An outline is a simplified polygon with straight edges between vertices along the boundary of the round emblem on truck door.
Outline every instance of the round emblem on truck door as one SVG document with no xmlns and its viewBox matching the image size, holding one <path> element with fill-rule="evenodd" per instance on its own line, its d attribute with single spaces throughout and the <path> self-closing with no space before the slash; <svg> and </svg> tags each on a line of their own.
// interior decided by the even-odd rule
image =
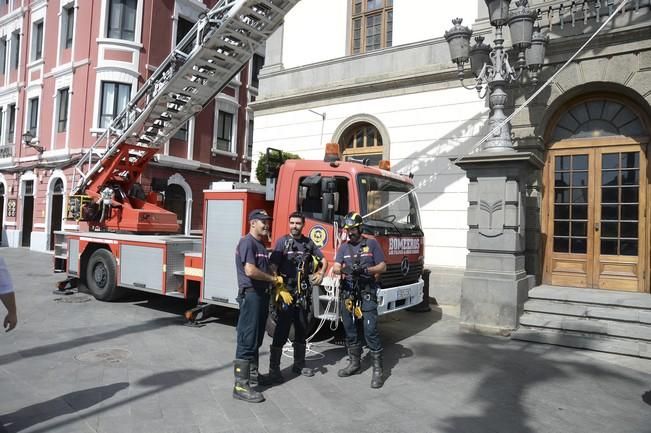
<svg viewBox="0 0 651 433">
<path fill-rule="evenodd" d="M 328 238 L 328 233 L 324 227 L 320 225 L 315 225 L 310 231 L 308 236 L 314 243 L 318 248 L 323 248 L 327 244 Z"/>
<path fill-rule="evenodd" d="M 400 266 L 401 274 L 406 277 L 409 272 L 410 266 L 408 258 L 405 256 L 402 260 Z"/>
</svg>

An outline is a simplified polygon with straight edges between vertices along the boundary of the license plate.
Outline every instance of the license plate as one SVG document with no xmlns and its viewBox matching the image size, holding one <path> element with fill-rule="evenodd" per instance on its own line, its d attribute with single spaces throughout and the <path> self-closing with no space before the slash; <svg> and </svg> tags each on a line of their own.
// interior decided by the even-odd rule
<svg viewBox="0 0 651 433">
<path fill-rule="evenodd" d="M 408 289 L 399 289 L 398 292 L 398 298 L 401 299 L 406 298 L 410 296 L 410 290 Z"/>
</svg>

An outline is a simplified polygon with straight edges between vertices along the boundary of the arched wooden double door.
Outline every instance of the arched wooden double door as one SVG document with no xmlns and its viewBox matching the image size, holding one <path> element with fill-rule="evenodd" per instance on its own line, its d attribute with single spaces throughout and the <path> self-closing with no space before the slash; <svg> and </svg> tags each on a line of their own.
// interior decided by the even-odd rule
<svg viewBox="0 0 651 433">
<path fill-rule="evenodd" d="M 552 130 L 546 160 L 543 217 L 544 263 L 543 282 L 554 285 L 645 292 L 649 292 L 649 235 L 647 211 L 650 200 L 648 151 L 649 147 L 648 131 L 638 111 L 619 100 L 601 97 L 584 99 L 571 105 L 559 114 Z"/>
</svg>

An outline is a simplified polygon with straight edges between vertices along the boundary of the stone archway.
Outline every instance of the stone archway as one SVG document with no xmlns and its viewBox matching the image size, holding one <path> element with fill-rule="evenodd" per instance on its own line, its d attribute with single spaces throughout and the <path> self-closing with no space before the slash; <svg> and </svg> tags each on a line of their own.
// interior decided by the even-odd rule
<svg viewBox="0 0 651 433">
<path fill-rule="evenodd" d="M 563 104 L 551 116 L 545 132 L 546 162 L 543 178 L 544 201 L 542 218 L 543 258 L 543 282 L 553 285 L 649 292 L 649 244 L 650 235 L 647 220 L 649 197 L 648 155 L 651 132 L 649 117 L 645 110 L 633 101 L 616 94 L 602 92 L 578 97 Z"/>
<path fill-rule="evenodd" d="M 192 190 L 190 186 L 184 178 L 180 174 L 176 173 L 168 179 L 168 185 L 165 190 L 165 208 L 177 214 L 177 217 L 180 222 L 180 231 L 188 236 L 191 230 L 192 210 L 192 205 L 193 201 Z"/>
<path fill-rule="evenodd" d="M 56 170 L 52 175 L 48 183 L 47 196 L 47 207 L 46 232 L 48 233 L 47 242 L 49 251 L 54 249 L 54 232 L 62 229 L 64 210 L 64 200 L 66 188 L 65 176 L 61 170 Z"/>
<path fill-rule="evenodd" d="M 33 229 L 34 204 L 36 192 L 36 184 L 37 178 L 33 171 L 29 171 L 21 176 L 20 181 L 19 195 L 22 203 L 21 224 L 21 233 L 20 246 L 27 247 L 31 247 L 31 237 Z"/>
</svg>

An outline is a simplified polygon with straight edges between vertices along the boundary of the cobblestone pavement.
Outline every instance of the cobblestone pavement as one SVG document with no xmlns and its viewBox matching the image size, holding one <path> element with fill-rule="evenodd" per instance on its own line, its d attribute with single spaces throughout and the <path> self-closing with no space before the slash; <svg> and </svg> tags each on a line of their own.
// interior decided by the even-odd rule
<svg viewBox="0 0 651 433">
<path fill-rule="evenodd" d="M 314 343 L 310 365 L 320 370 L 314 378 L 298 377 L 290 373 L 291 359 L 283 356 L 282 365 L 287 382 L 265 390 L 266 403 L 248 404 L 231 398 L 236 312 L 225 308 L 199 328 L 183 326 L 184 301 L 135 292 L 121 302 L 103 303 L 82 294 L 64 298 L 53 294 L 54 283 L 63 277 L 51 272 L 52 256 L 23 249 L 0 248 L 0 254 L 8 261 L 17 289 L 19 323 L 16 331 L 0 334 L 0 432 L 122 433 L 259 432 L 456 432 L 467 433 L 592 432 L 651 433 L 651 361 L 641 359 L 518 342 L 507 339 L 460 333 L 454 308 L 435 308 L 429 313 L 401 312 L 382 318 L 380 329 L 385 345 L 386 386 L 377 390 L 370 389 L 370 358 L 363 358 L 364 373 L 345 379 L 337 377 L 336 370 L 343 365 L 344 349 L 330 337 Z M 269 337 L 263 345 L 262 370 L 267 371 Z"/>
</svg>

